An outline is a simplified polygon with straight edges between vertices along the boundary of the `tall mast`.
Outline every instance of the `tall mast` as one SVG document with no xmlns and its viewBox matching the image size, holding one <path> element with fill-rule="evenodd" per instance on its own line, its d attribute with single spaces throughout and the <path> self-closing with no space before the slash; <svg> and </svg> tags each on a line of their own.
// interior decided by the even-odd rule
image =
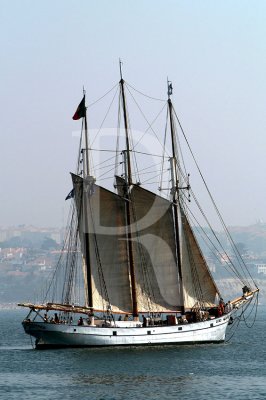
<svg viewBox="0 0 266 400">
<path fill-rule="evenodd" d="M 127 164 L 127 183 L 129 188 L 132 184 L 132 179 L 131 164 L 130 153 L 129 138 L 129 134 L 127 116 L 126 103 L 125 98 L 124 85 L 124 81 L 122 77 L 121 60 L 120 62 L 120 74 L 121 78 L 120 83 L 122 97 L 123 115 L 124 119 L 124 123 L 126 138 L 126 144 Z"/>
<path fill-rule="evenodd" d="M 171 167 L 172 175 L 172 193 L 173 211 L 175 226 L 176 253 L 177 264 L 180 282 L 180 286 L 181 300 L 182 301 L 181 308 L 184 313 L 184 305 L 183 286 L 182 279 L 181 256 L 181 248 L 179 228 L 180 221 L 179 220 L 179 214 L 178 209 L 179 203 L 178 184 L 179 182 L 177 168 L 177 157 L 175 143 L 175 128 L 173 118 L 173 108 L 171 100 L 172 90 L 172 83 L 168 81 L 168 104 L 170 124 L 172 151 Z"/>
<path fill-rule="evenodd" d="M 84 115 L 84 143 L 85 145 L 83 161 L 83 176 L 84 180 L 83 187 L 83 209 L 84 231 L 84 250 L 86 274 L 87 286 L 87 291 L 86 295 L 88 303 L 88 307 L 93 308 L 92 283 L 91 269 L 90 248 L 90 240 L 88 224 L 87 213 L 87 207 L 89 199 L 89 193 L 88 186 L 90 182 L 86 182 L 86 178 L 88 178 L 90 173 L 89 162 L 88 136 L 87 121 L 87 110 L 85 106 Z M 83 88 L 84 100 L 85 105 L 85 91 Z"/>
<path fill-rule="evenodd" d="M 120 84 L 124 121 L 125 132 L 126 136 L 126 166 L 125 164 L 126 172 L 126 191 L 125 196 L 126 200 L 125 205 L 126 209 L 127 227 L 127 236 L 129 259 L 129 268 L 131 281 L 132 303 L 132 312 L 135 319 L 138 317 L 138 309 L 137 298 L 136 285 L 135 272 L 133 252 L 133 245 L 131 227 L 131 220 L 132 222 L 130 206 L 131 205 L 130 192 L 130 187 L 132 184 L 132 175 L 130 154 L 129 137 L 129 132 L 128 125 L 126 104 L 124 86 L 124 81 L 122 76 L 121 61 L 120 62 L 120 75 L 121 77 Z"/>
<path fill-rule="evenodd" d="M 88 142 L 88 138 L 87 119 L 87 110 L 85 106 L 84 115 L 84 130 L 85 148 L 85 154 L 83 168 L 83 174 L 84 178 L 89 175 L 90 170 L 89 165 L 89 155 Z M 85 90 L 83 89 L 84 99 L 85 97 Z M 85 100 L 84 101 L 85 103 Z"/>
</svg>

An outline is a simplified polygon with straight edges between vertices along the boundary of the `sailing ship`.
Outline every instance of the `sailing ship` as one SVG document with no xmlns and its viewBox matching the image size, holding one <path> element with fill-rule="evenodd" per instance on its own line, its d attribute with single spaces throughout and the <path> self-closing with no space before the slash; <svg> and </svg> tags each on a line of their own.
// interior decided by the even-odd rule
<svg viewBox="0 0 266 400">
<path fill-rule="evenodd" d="M 135 176 L 133 166 L 135 147 L 129 122 L 125 83 L 120 66 L 121 78 L 118 85 L 120 122 L 124 132 L 123 149 L 116 148 L 115 158 L 122 157 L 115 165 L 122 165 L 123 173 L 115 173 L 114 190 L 98 184 L 91 166 L 92 147 L 88 136 L 87 109 L 85 102 L 85 92 L 73 119 L 82 121 L 81 136 L 77 170 L 72 175 L 73 188 L 67 197 L 71 199 L 71 217 L 62 254 L 66 255 L 63 286 L 60 300 L 56 301 L 53 296 L 47 300 L 47 296 L 58 284 L 57 269 L 46 292 L 45 301 L 38 303 L 21 303 L 20 306 L 29 308 L 29 312 L 23 323 L 24 331 L 36 339 L 36 348 L 87 346 L 121 346 L 210 343 L 219 343 L 225 340 L 227 325 L 233 322 L 233 315 L 250 304 L 257 296 L 259 290 L 247 271 L 244 277 L 237 273 L 244 289 L 238 297 L 225 304 L 211 273 L 199 244 L 189 212 L 191 188 L 188 175 L 183 172 L 181 164 L 182 156 L 179 151 L 179 141 L 177 137 L 177 128 L 180 124 L 172 103 L 172 84 L 168 80 L 168 97 L 165 102 L 167 117 L 163 150 L 169 138 L 171 155 L 161 155 L 163 162 L 169 163 L 167 170 L 170 177 L 166 195 L 162 184 L 157 193 L 146 188 Z M 83 303 L 77 303 L 74 295 L 77 285 L 82 293 Z M 228 256 L 230 269 L 234 269 L 234 263 Z M 149 153 L 142 151 L 142 158 Z"/>
</svg>

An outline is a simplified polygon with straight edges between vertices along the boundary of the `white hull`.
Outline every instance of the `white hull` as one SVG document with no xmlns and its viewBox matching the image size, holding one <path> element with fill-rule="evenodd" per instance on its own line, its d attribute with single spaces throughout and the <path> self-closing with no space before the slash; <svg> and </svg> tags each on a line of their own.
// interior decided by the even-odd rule
<svg viewBox="0 0 266 400">
<path fill-rule="evenodd" d="M 42 322 L 23 322 L 25 332 L 36 338 L 36 348 L 55 347 L 72 347 L 125 346 L 168 344 L 184 344 L 207 343 L 224 342 L 226 330 L 229 321 L 230 315 L 228 314 L 222 317 L 202 322 L 192 323 L 182 325 L 166 326 L 130 327 L 126 328 L 118 327 L 102 327 L 82 326 L 58 324 L 53 324 Z"/>
</svg>

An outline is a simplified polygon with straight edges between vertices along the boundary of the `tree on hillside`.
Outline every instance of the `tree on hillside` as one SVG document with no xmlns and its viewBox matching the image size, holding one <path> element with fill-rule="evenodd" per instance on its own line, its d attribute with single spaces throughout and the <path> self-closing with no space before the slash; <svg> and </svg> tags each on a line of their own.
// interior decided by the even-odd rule
<svg viewBox="0 0 266 400">
<path fill-rule="evenodd" d="M 52 239 L 48 237 L 46 237 L 43 241 L 42 246 L 41 244 L 41 249 L 46 250 L 57 249 L 59 247 L 55 240 Z"/>
<path fill-rule="evenodd" d="M 238 250 L 238 251 L 241 256 L 245 256 L 247 254 L 247 250 L 248 251 L 246 246 L 245 243 L 241 242 L 237 243 L 236 242 L 236 246 Z"/>
</svg>

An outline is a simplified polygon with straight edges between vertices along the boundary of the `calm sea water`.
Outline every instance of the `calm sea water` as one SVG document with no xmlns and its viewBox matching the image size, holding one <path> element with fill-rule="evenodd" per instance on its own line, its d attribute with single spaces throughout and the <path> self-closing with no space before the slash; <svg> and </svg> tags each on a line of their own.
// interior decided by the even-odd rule
<svg viewBox="0 0 266 400">
<path fill-rule="evenodd" d="M 211 399 L 266 399 L 266 346 L 265 342 L 266 328 L 266 307 L 259 306 L 256 324 L 250 330 L 242 323 L 229 343 L 215 345 L 148 347 L 105 349 L 68 349 L 37 351 L 32 348 L 30 337 L 22 332 L 21 321 L 25 314 L 22 310 L 0 311 L 0 399 L 39 399 L 88 399 L 92 400 L 153 399 Z"/>
</svg>

